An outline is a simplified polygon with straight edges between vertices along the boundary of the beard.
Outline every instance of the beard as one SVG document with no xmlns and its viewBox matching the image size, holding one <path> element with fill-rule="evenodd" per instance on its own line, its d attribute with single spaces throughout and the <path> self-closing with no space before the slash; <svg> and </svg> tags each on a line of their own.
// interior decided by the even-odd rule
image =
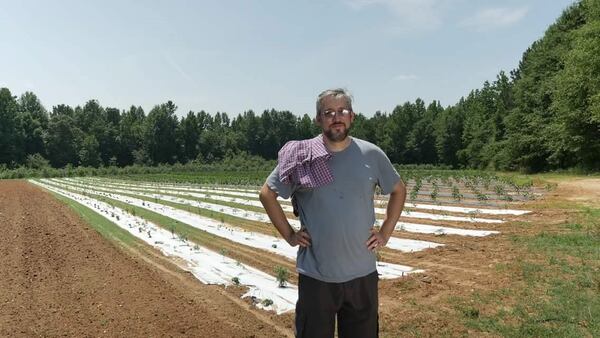
<svg viewBox="0 0 600 338">
<path fill-rule="evenodd" d="M 339 142 L 344 141 L 348 136 L 351 128 L 351 124 L 350 126 L 344 128 L 343 131 L 337 131 L 335 127 L 331 127 L 328 129 L 324 131 L 324 134 L 330 141 L 335 142 Z"/>
</svg>

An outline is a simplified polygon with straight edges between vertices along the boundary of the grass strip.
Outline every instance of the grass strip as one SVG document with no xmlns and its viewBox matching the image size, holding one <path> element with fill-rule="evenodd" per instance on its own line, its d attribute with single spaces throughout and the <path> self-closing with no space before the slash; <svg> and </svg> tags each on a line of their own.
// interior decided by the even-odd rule
<svg viewBox="0 0 600 338">
<path fill-rule="evenodd" d="M 51 191 L 49 192 L 57 199 L 68 206 L 88 224 L 96 231 L 109 240 L 117 242 L 130 247 L 145 245 L 140 240 L 101 215 L 86 206 L 71 199 Z"/>
<path fill-rule="evenodd" d="M 455 307 L 468 327 L 478 331 L 510 337 L 600 337 L 600 209 L 581 208 L 575 219 L 565 224 L 556 232 L 543 232 L 533 236 L 517 236 L 513 238 L 515 244 L 525 249 L 527 254 L 520 260 L 501 266 L 501 270 L 506 270 L 514 276 L 515 282 L 506 288 L 485 294 L 475 294 L 472 299 L 454 299 Z"/>
</svg>

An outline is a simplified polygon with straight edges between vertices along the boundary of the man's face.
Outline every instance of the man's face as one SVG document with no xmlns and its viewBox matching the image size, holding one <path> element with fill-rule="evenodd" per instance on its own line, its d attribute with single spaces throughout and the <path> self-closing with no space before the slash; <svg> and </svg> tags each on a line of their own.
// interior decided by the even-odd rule
<svg viewBox="0 0 600 338">
<path fill-rule="evenodd" d="M 321 128 L 324 134 L 330 141 L 339 142 L 345 140 L 349 133 L 354 118 L 354 114 L 347 102 L 344 98 L 331 96 L 327 96 L 322 101 L 322 108 L 320 113 L 316 119 L 317 123 Z M 344 110 L 349 111 L 349 114 L 343 114 Z M 330 113 L 335 111 L 335 114 Z"/>
</svg>

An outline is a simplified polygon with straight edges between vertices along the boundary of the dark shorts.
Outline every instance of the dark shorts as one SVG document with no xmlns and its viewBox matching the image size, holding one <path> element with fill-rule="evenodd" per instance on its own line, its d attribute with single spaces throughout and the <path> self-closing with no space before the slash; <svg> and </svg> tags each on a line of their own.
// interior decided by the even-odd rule
<svg viewBox="0 0 600 338">
<path fill-rule="evenodd" d="M 378 337 L 378 275 L 376 271 L 368 275 L 341 283 L 328 283 L 300 274 L 298 283 L 299 297 L 296 306 L 296 338 L 330 338 L 334 337 L 336 317 L 337 316 L 339 338 L 350 338 L 355 337 L 365 338 Z"/>
</svg>

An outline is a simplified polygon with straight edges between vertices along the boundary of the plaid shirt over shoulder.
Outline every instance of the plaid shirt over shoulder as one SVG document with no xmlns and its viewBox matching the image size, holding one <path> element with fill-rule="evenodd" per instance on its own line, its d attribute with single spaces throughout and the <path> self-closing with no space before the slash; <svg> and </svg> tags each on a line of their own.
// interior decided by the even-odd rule
<svg viewBox="0 0 600 338">
<path fill-rule="evenodd" d="M 278 153 L 279 178 L 282 183 L 289 184 L 297 184 L 301 187 L 310 188 L 315 188 L 333 183 L 333 177 L 327 162 L 331 157 L 331 155 L 326 148 L 321 135 L 314 138 L 298 141 L 290 141 L 286 143 Z"/>
<path fill-rule="evenodd" d="M 315 188 L 327 185 L 333 182 L 334 179 L 327 162 L 332 156 L 327 150 L 324 143 L 321 135 L 311 139 L 298 141 L 290 141 L 286 143 L 278 153 L 279 178 L 282 183 L 287 184 L 297 184 L 301 187 L 308 188 Z M 295 216 L 299 216 L 297 201 L 292 193 L 292 200 L 293 212 Z"/>
</svg>

